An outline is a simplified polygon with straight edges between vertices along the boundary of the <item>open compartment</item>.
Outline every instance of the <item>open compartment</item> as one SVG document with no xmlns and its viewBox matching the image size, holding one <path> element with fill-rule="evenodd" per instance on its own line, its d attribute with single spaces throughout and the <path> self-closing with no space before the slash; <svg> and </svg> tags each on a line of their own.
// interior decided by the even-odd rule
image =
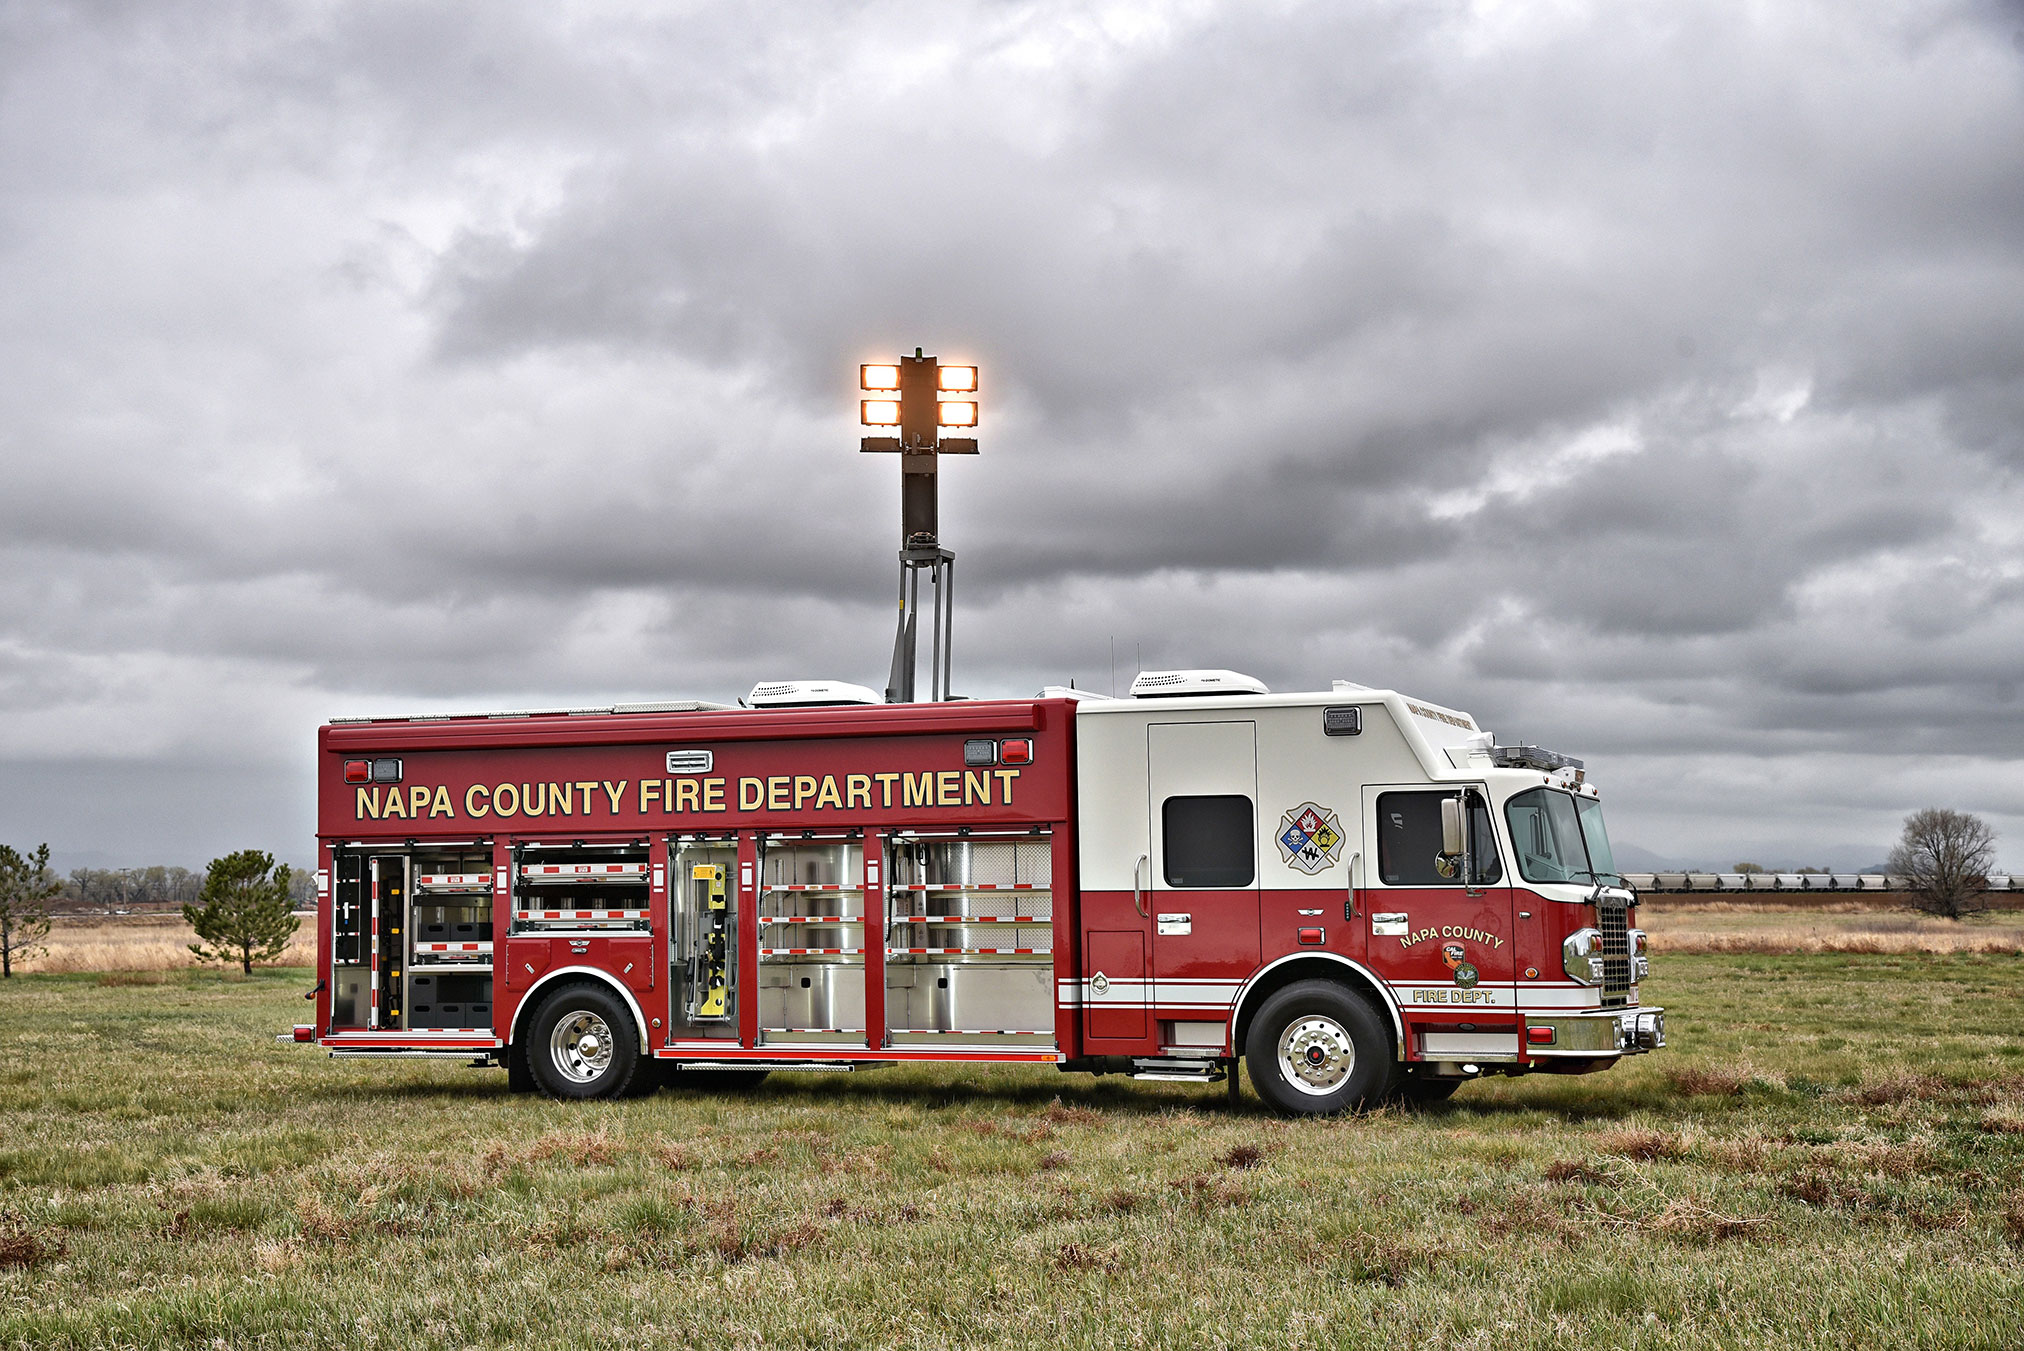
<svg viewBox="0 0 2024 1351">
<path fill-rule="evenodd" d="M 1052 842 L 1044 830 L 994 832 L 981 830 L 958 834 L 905 833 L 890 839 L 887 904 L 886 1009 L 894 1045 L 945 1045 L 953 1041 L 990 1044 L 1054 1042 Z"/>
</svg>

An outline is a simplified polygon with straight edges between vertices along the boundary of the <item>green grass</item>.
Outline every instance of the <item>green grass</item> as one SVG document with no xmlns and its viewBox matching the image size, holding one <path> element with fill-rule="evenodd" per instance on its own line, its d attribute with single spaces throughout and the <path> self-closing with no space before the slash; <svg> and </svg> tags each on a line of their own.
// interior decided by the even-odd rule
<svg viewBox="0 0 2024 1351">
<path fill-rule="evenodd" d="M 571 1106 L 506 1095 L 503 1074 L 437 1065 L 338 1062 L 271 1038 L 298 1014 L 304 973 L 179 974 L 158 985 L 111 984 L 92 976 L 22 976 L 0 986 L 0 1346 L 296 1347 L 955 1345 L 1541 1347 L 2018 1347 L 2024 1339 L 2024 959 L 2000 956 L 1753 956 L 1669 957 L 1646 993 L 1671 1009 L 1673 1048 L 1603 1075 L 1475 1083 L 1441 1109 L 1286 1123 L 1212 1088 L 1059 1075 L 1051 1069 L 941 1067 L 774 1079 L 756 1093 Z"/>
</svg>

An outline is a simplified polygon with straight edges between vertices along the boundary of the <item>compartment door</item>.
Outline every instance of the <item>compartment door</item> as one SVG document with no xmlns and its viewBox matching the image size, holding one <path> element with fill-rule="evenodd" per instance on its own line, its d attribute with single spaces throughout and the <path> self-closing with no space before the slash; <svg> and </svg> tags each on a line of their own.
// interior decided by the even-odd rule
<svg viewBox="0 0 2024 1351">
<path fill-rule="evenodd" d="M 1153 923 L 1152 958 L 1155 1004 L 1162 1019 L 1193 1022 L 1226 1020 L 1238 986 L 1256 970 L 1260 961 L 1260 823 L 1257 803 L 1256 722 L 1244 721 L 1150 724 L 1147 730 L 1151 856 L 1148 903 Z"/>
</svg>

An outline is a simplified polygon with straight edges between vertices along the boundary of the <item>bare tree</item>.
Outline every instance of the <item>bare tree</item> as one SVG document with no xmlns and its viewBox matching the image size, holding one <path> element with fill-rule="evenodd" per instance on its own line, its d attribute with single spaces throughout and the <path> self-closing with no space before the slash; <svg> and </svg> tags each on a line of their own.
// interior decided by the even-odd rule
<svg viewBox="0 0 2024 1351">
<path fill-rule="evenodd" d="M 1906 816 L 1901 839 L 1891 852 L 1885 870 L 1907 877 L 1914 904 L 1930 913 L 1956 919 L 1984 908 L 1988 872 L 1994 861 L 1995 834 L 1978 816 L 1931 806 Z"/>
<path fill-rule="evenodd" d="M 48 902 L 63 889 L 48 865 L 49 851 L 46 843 L 27 856 L 6 845 L 0 845 L 0 977 L 11 977 L 13 961 L 40 952 L 51 925 Z"/>
</svg>

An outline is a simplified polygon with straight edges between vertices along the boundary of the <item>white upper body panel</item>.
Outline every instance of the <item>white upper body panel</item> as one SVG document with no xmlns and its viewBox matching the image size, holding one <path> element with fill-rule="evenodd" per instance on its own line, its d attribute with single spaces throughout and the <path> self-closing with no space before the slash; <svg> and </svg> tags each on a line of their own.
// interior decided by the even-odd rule
<svg viewBox="0 0 2024 1351">
<path fill-rule="evenodd" d="M 1255 777 L 1258 885 L 1266 889 L 1347 887 L 1350 857 L 1360 851 L 1363 786 L 1485 780 L 1474 764 L 1458 769 L 1446 752 L 1481 736 L 1471 716 L 1393 692 L 1358 688 L 1325 692 L 1087 701 L 1076 709 L 1078 827 L 1081 883 L 1084 890 L 1129 891 L 1141 856 L 1158 873 L 1151 746 L 1185 744 L 1255 748 L 1255 766 L 1202 766 L 1203 791 L 1233 791 L 1215 785 Z M 1295 861 L 1279 843 L 1286 826 L 1308 807 L 1329 827 L 1334 844 Z M 1327 735 L 1323 726 L 1324 710 L 1358 708 L 1360 729 L 1355 735 Z M 1247 724 L 1187 738 L 1153 730 L 1178 724 Z M 1160 795 L 1188 790 L 1167 757 Z"/>
</svg>

